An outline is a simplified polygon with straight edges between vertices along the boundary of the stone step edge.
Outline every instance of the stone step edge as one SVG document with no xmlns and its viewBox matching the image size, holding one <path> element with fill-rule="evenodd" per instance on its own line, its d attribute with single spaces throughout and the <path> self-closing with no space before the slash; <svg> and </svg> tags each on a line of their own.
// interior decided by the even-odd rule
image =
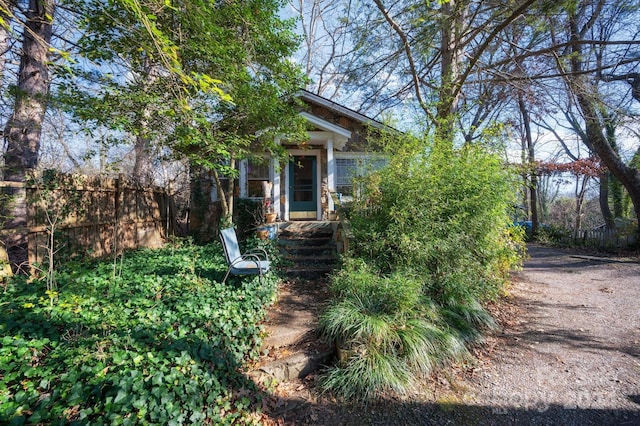
<svg viewBox="0 0 640 426">
<path fill-rule="evenodd" d="M 329 245 L 331 244 L 333 240 L 329 238 L 307 238 L 291 239 L 287 239 L 279 238 L 277 242 L 281 245 L 299 245 L 302 243 L 314 244 L 323 243 Z"/>
<path fill-rule="evenodd" d="M 311 353 L 302 352 L 295 352 L 286 357 L 268 362 L 249 372 L 249 376 L 259 381 L 267 377 L 274 379 L 279 382 L 287 382 L 301 379 L 327 365 L 335 358 L 336 354 L 335 348 L 327 348 L 326 351 L 319 351 Z"/>
<path fill-rule="evenodd" d="M 313 267 L 309 266 L 295 267 L 289 267 L 283 269 L 287 273 L 294 273 L 299 272 L 297 273 L 312 272 L 330 272 L 334 270 L 334 265 L 330 265 L 326 266 L 315 266 Z"/>
<path fill-rule="evenodd" d="M 283 257 L 290 262 L 310 263 L 327 262 L 336 263 L 338 260 L 337 256 L 330 255 L 308 256 L 303 256 L 287 255 Z"/>
<path fill-rule="evenodd" d="M 337 247 L 330 245 L 319 245 L 315 246 L 309 245 L 281 245 L 280 248 L 281 249 L 285 251 L 290 250 L 309 250 L 316 249 L 331 250 L 335 251 Z"/>
<path fill-rule="evenodd" d="M 334 239 L 332 235 L 288 235 L 278 234 L 278 241 L 292 241 L 315 240 L 319 240 L 330 241 Z"/>
</svg>

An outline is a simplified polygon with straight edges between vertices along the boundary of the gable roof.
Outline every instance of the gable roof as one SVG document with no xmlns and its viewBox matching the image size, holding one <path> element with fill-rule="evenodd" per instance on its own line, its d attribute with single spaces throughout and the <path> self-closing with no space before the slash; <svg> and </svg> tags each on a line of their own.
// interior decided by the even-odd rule
<svg viewBox="0 0 640 426">
<path fill-rule="evenodd" d="M 330 122 L 322 118 L 308 112 L 303 111 L 298 114 L 303 117 L 318 128 L 324 131 L 328 131 L 345 138 L 345 140 L 352 136 L 352 132 L 345 128 L 336 124 Z"/>
<path fill-rule="evenodd" d="M 298 92 L 298 97 L 302 100 L 307 103 L 316 105 L 326 109 L 336 114 L 344 116 L 363 125 L 368 125 L 378 129 L 388 128 L 387 126 L 380 122 L 355 111 L 328 99 L 303 89 Z"/>
</svg>

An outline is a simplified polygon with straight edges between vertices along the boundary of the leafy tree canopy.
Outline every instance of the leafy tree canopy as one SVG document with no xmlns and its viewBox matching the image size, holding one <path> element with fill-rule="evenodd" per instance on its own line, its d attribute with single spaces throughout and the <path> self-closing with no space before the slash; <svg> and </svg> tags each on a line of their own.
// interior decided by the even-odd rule
<svg viewBox="0 0 640 426">
<path fill-rule="evenodd" d="M 301 131 L 302 126 L 292 103 L 292 96 L 304 83 L 303 75 L 288 59 L 298 44 L 290 22 L 281 20 L 277 15 L 282 3 L 278 0 L 260 0 L 237 2 L 129 0 L 110 1 L 98 0 L 67 0 L 64 5 L 71 12 L 81 34 L 75 43 L 79 59 L 57 69 L 65 84 L 59 86 L 58 99 L 77 119 L 121 130 L 188 155 L 192 160 L 209 167 L 220 164 L 221 159 L 232 157 L 241 158 L 249 155 L 250 148 L 276 151 L 273 137 L 257 137 L 278 134 L 285 135 Z"/>
</svg>

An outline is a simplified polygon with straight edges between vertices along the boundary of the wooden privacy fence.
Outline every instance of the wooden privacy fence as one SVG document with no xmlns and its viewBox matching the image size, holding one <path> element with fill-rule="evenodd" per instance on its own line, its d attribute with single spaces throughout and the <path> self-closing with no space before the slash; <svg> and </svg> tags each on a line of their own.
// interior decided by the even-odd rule
<svg viewBox="0 0 640 426">
<path fill-rule="evenodd" d="M 53 230 L 54 251 L 60 251 L 56 256 L 102 257 L 121 253 L 124 249 L 153 248 L 161 246 L 169 235 L 173 234 L 175 227 L 175 205 L 167 189 L 156 187 L 139 187 L 122 176 L 115 178 L 92 177 L 45 172 L 41 177 L 30 179 L 26 184 L 0 181 L 0 187 L 10 186 L 26 188 L 27 229 L 5 231 L 27 233 L 29 264 L 41 263 L 47 258 L 51 248 L 51 231 Z"/>
<path fill-rule="evenodd" d="M 637 244 L 637 233 L 635 227 L 625 227 L 618 229 L 602 229 L 582 230 L 578 231 L 576 242 L 601 248 L 625 248 Z"/>
</svg>

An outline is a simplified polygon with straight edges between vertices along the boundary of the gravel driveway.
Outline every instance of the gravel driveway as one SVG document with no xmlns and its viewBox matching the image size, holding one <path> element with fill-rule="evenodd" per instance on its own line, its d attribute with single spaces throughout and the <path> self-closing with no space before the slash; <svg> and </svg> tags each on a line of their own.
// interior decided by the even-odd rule
<svg viewBox="0 0 640 426">
<path fill-rule="evenodd" d="M 364 407 L 342 405 L 303 391 L 287 401 L 291 409 L 276 421 L 281 424 L 408 425 L 430 424 L 475 425 L 640 425 L 640 262 L 638 258 L 607 257 L 580 255 L 573 252 L 539 246 L 530 246 L 528 260 L 523 271 L 517 274 L 511 292 L 511 301 L 499 309 L 504 328 L 488 340 L 476 363 L 445 379 L 441 377 L 407 400 L 389 401 Z"/>
<path fill-rule="evenodd" d="M 495 423 L 514 423 L 518 420 L 524 423 L 545 424 L 619 424 L 640 425 L 640 264 L 637 259 L 575 255 L 570 252 L 530 245 L 528 260 L 523 271 L 517 275 L 512 293 L 521 315 L 515 325 L 505 328 L 498 338 L 498 346 L 488 365 L 478 369 L 470 381 L 474 405 L 490 407 L 489 414 Z"/>
</svg>

